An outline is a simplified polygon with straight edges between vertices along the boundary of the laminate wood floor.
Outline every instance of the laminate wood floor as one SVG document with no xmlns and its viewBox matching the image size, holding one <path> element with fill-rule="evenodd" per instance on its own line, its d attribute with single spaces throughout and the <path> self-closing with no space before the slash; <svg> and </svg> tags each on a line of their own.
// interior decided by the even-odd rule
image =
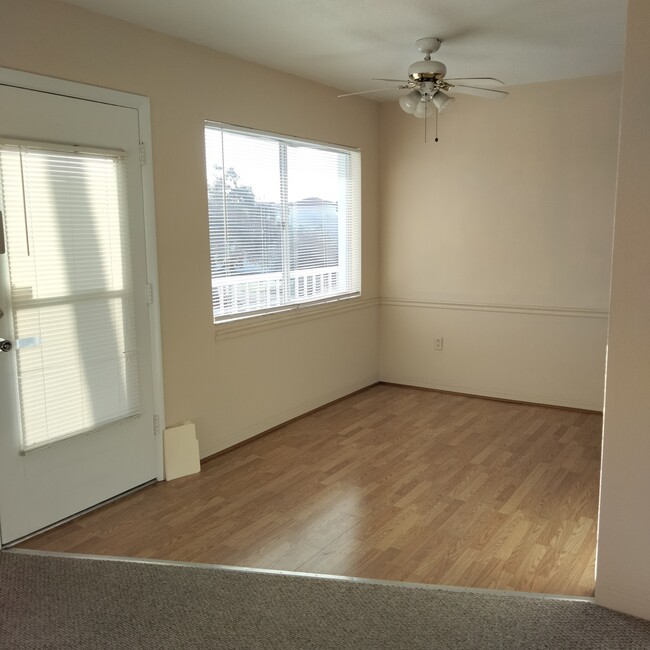
<svg viewBox="0 0 650 650">
<path fill-rule="evenodd" d="M 22 543 L 21 548 L 211 563 L 462 586 L 580 595 L 593 595 L 602 417 L 598 414 L 509 403 L 388 385 L 377 385 L 300 419 L 205 463 L 200 474 L 152 486 Z"/>
</svg>

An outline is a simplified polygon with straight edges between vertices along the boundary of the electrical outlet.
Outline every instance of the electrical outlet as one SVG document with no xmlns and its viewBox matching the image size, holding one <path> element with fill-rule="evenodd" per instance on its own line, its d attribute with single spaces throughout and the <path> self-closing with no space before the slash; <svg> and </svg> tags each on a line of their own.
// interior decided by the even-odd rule
<svg viewBox="0 0 650 650">
<path fill-rule="evenodd" d="M 433 339 L 434 343 L 434 350 L 438 351 L 442 351 L 443 349 L 443 337 L 436 337 Z"/>
</svg>

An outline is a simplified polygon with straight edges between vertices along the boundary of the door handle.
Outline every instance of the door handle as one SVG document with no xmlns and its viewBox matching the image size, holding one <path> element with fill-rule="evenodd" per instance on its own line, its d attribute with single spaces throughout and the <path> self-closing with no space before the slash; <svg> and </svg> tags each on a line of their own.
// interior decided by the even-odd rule
<svg viewBox="0 0 650 650">
<path fill-rule="evenodd" d="M 0 352 L 8 352 L 12 349 L 13 345 L 13 343 L 9 340 L 4 339 L 0 339 Z"/>
</svg>

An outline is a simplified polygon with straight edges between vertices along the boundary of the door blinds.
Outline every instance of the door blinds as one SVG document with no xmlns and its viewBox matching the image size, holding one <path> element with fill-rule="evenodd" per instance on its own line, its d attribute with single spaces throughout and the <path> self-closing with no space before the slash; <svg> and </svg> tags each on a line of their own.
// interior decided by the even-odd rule
<svg viewBox="0 0 650 650">
<path fill-rule="evenodd" d="M 0 187 L 8 258 L 22 430 L 22 449 L 28 450 L 138 414 L 139 400 L 133 301 L 123 159 L 119 153 L 90 153 L 39 146 L 0 145 Z"/>
</svg>

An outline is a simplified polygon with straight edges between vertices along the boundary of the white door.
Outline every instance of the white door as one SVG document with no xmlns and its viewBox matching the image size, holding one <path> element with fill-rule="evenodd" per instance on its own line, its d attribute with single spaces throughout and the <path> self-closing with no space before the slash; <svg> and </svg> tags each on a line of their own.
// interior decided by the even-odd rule
<svg viewBox="0 0 650 650">
<path fill-rule="evenodd" d="M 0 250 L 0 440 L 0 529 L 4 545 L 157 477 L 146 253 L 137 109 L 0 85 L 0 204 L 4 227 Z"/>
</svg>

